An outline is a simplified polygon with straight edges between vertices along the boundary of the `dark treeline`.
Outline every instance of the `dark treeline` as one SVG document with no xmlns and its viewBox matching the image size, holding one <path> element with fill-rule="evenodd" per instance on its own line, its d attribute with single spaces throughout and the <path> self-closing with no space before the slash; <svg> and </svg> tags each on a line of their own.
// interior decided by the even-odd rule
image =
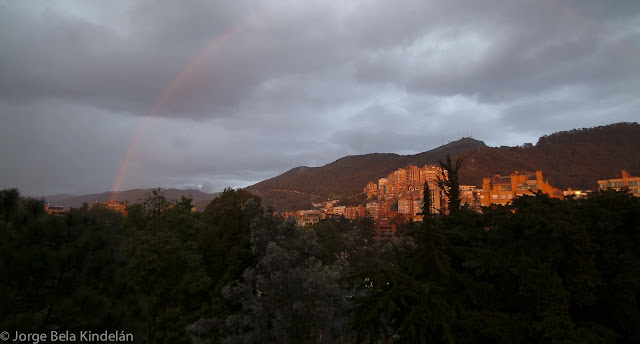
<svg viewBox="0 0 640 344">
<path fill-rule="evenodd" d="M 127 209 L 127 216 L 101 208 L 84 206 L 64 216 L 47 216 L 40 201 L 21 197 L 16 189 L 0 191 L 0 329 L 28 332 L 58 330 L 117 330 L 135 334 L 136 342 L 167 343 L 640 343 L 640 200 L 625 192 L 601 191 L 583 199 L 556 200 L 540 194 L 515 199 L 511 205 L 485 208 L 481 214 L 464 209 L 430 216 L 423 222 L 400 225 L 395 236 L 377 238 L 374 223 L 370 218 L 329 220 L 301 229 L 294 220 L 278 217 L 260 198 L 244 190 L 227 189 L 201 213 L 191 211 L 191 199 L 169 201 L 158 189 Z"/>
</svg>

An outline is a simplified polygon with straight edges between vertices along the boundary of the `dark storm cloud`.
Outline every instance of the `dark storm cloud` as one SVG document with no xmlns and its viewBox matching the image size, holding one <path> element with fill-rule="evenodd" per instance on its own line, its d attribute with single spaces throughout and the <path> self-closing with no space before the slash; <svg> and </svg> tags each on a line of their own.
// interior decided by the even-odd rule
<svg viewBox="0 0 640 344">
<path fill-rule="evenodd" d="M 205 189 L 248 185 L 300 165 L 319 166 L 345 155 L 375 152 L 417 153 L 469 134 L 492 145 L 513 145 L 536 141 L 538 136 L 557 131 L 621 121 L 637 121 L 637 91 L 640 87 L 640 4 L 635 0 L 610 2 L 549 0 L 425 1 L 244 1 L 220 2 L 193 0 L 179 2 L 146 0 L 94 2 L 33 0 L 0 3 L 0 150 L 2 160 L 11 162 L 0 166 L 1 187 L 20 186 L 33 193 L 102 191 L 111 186 L 123 164 L 122 187 L 201 185 Z M 128 150 L 131 160 L 122 161 Z"/>
<path fill-rule="evenodd" d="M 133 135 L 133 129 L 139 125 L 137 119 L 104 111 L 93 107 L 66 104 L 55 101 L 46 101 L 25 105 L 15 105 L 0 101 L 0 156 L 3 160 L 0 164 L 0 188 L 17 187 L 33 196 L 60 193 L 88 193 L 109 189 L 116 175 L 120 158 L 125 151 L 127 143 L 120 138 Z"/>
<path fill-rule="evenodd" d="M 407 86 L 411 92 L 479 95 L 491 102 L 505 101 L 561 85 L 604 83 L 630 77 L 637 81 L 637 76 L 629 76 L 629 71 L 640 67 L 639 32 L 619 33 L 611 30 L 605 19 L 584 13 L 580 7 L 571 7 L 556 1 L 522 1 L 515 7 L 512 2 L 478 12 L 466 12 L 448 17 L 448 25 L 433 25 L 430 33 L 404 45 L 364 57 L 357 75 L 360 80 L 367 82 L 393 82 Z M 635 12 L 614 12 L 610 14 L 633 16 Z M 623 20 L 616 16 L 612 16 L 617 20 Z"/>
</svg>

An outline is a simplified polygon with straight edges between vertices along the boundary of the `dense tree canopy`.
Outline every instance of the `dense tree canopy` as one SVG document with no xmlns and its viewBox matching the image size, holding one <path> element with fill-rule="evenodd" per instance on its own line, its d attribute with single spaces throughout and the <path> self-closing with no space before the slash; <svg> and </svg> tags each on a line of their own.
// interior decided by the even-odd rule
<svg viewBox="0 0 640 344">
<path fill-rule="evenodd" d="M 312 226 L 300 227 L 294 220 L 281 218 L 261 206 L 259 198 L 246 191 L 227 189 L 201 213 L 191 212 L 191 199 L 167 200 L 159 189 L 127 208 L 127 216 L 97 207 L 75 209 L 63 216 L 46 215 L 41 201 L 20 197 L 17 190 L 0 190 L 0 328 L 24 330 L 118 330 L 134 333 L 136 340 L 154 343 L 340 342 L 369 343 L 391 340 L 395 343 L 530 343 L 553 342 L 576 343 L 639 343 L 640 335 L 640 199 L 627 192 L 601 191 L 582 199 L 557 200 L 540 193 L 515 199 L 510 205 L 486 207 L 479 213 L 462 208 L 449 214 L 433 214 L 422 222 L 402 224 L 394 236 L 377 236 L 372 218 L 324 220 Z"/>
<path fill-rule="evenodd" d="M 98 329 L 128 331 L 142 339 L 144 322 L 147 318 L 134 286 L 128 278 L 126 260 L 119 248 L 119 228 L 85 211 L 75 210 L 63 217 L 45 214 L 43 202 L 28 198 L 21 198 L 17 190 L 0 190 L 0 215 L 3 220 L 0 224 L 0 329 L 25 331 L 43 331 L 61 329 L 73 331 Z"/>
</svg>

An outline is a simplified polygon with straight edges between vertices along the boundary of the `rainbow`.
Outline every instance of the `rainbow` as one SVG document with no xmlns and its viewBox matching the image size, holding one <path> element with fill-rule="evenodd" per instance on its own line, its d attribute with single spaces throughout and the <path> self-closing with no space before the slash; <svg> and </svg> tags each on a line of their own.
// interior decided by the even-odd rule
<svg viewBox="0 0 640 344">
<path fill-rule="evenodd" d="M 197 67 L 199 67 L 212 52 L 217 49 L 232 36 L 240 31 L 259 14 L 255 13 L 238 22 L 223 33 L 215 38 L 209 43 L 179 71 L 165 88 L 146 115 L 142 123 L 133 138 L 125 154 L 122 162 L 119 168 L 111 189 L 110 199 L 114 200 L 117 192 L 119 191 L 125 176 L 128 164 L 138 143 L 155 114 L 160 110 L 169 99 L 174 91 L 190 76 Z"/>
<path fill-rule="evenodd" d="M 209 54 L 220 46 L 232 36 L 242 30 L 246 25 L 265 10 L 255 13 L 238 22 L 208 44 L 178 72 L 154 103 L 150 110 L 146 115 L 140 127 L 137 131 L 128 148 L 124 157 L 112 186 L 111 191 L 110 199 L 114 199 L 116 193 L 120 188 L 126 172 L 128 163 L 134 151 L 137 144 L 140 140 L 153 117 L 168 100 L 172 94 L 193 72 L 197 67 L 201 65 Z M 563 4 L 555 0 L 543 0 L 542 4 L 546 6 L 552 7 L 569 15 L 578 18 L 601 31 L 608 31 L 598 23 L 591 19 L 583 13 L 576 9 Z"/>
</svg>

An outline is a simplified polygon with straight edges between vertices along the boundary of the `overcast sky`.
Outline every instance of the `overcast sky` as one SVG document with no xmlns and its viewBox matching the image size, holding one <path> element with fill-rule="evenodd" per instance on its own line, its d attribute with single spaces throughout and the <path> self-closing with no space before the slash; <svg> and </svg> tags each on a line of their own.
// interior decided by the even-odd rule
<svg viewBox="0 0 640 344">
<path fill-rule="evenodd" d="M 23 194 L 88 193 L 143 187 L 198 187 L 209 193 L 227 187 L 244 187 L 302 165 L 319 167 L 346 155 L 384 152 L 414 154 L 469 135 L 492 146 L 534 144 L 540 136 L 558 131 L 636 120 L 640 117 L 640 0 L 569 0 L 395 1 L 188 0 L 30 1 L 0 0 L 0 188 L 18 187 Z"/>
</svg>

